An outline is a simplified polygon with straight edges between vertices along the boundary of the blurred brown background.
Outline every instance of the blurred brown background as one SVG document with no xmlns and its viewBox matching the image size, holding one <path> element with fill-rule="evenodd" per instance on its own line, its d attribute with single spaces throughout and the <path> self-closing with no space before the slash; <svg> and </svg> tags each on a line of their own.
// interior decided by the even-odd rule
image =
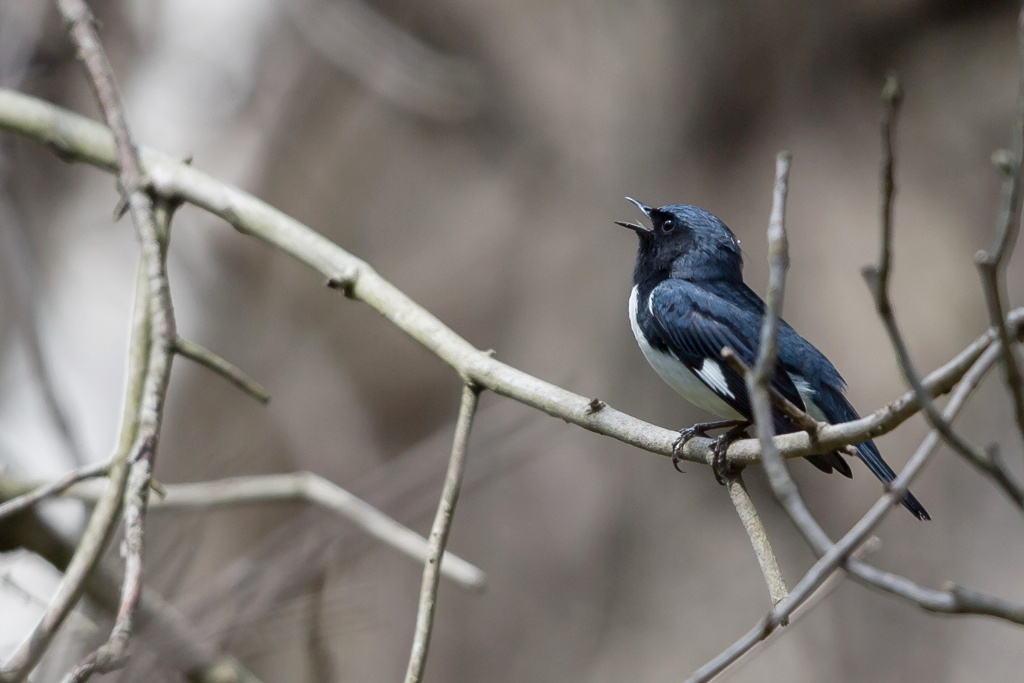
<svg viewBox="0 0 1024 683">
<path fill-rule="evenodd" d="M 663 386 L 637 350 L 625 316 L 636 239 L 611 221 L 636 217 L 624 194 L 655 204 L 694 202 L 723 217 L 744 243 L 748 281 L 760 292 L 766 277 L 764 246 L 775 152 L 794 152 L 788 222 L 792 261 L 785 317 L 830 356 L 849 381 L 853 404 L 868 412 L 904 390 L 858 269 L 876 257 L 879 91 L 886 69 L 898 70 L 908 95 L 899 128 L 895 303 L 919 368 L 929 371 L 954 354 L 988 324 L 971 257 L 990 242 L 1000 185 L 988 157 L 1009 142 L 1017 79 L 1014 2 L 812 2 L 428 2 L 178 0 L 93 2 L 139 138 L 271 202 L 364 259 L 469 340 L 515 366 L 672 429 L 706 417 Z M 427 673 L 431 681 L 679 681 L 747 630 L 770 606 L 753 554 L 724 489 L 699 465 L 678 476 L 667 462 L 486 394 L 449 547 L 488 571 L 490 591 L 478 597 L 443 583 Z M 170 267 L 180 331 L 241 365 L 270 389 L 274 401 L 265 409 L 184 360 L 176 362 L 157 476 L 163 483 L 308 469 L 329 477 L 425 534 L 439 491 L 460 389 L 456 375 L 369 310 L 338 297 L 301 266 L 188 207 L 175 220 Z M 208 513 L 152 513 L 147 560 L 151 583 L 193 620 L 202 638 L 235 654 L 266 681 L 395 681 L 405 671 L 421 567 L 353 532 L 347 522 L 294 505 Z M 114 179 L 5 134 L 0 140 L 6 269 L 33 292 L 46 359 L 86 459 L 107 457 L 117 425 L 136 248 L 128 221 L 112 224 Z M 1024 631 L 991 620 L 936 617 L 846 582 L 769 646 L 722 677 L 730 681 L 1018 681 L 1024 664 Z M 1024 554 L 1018 514 L 968 467 L 943 451 L 913 487 L 935 519 L 925 525 L 896 510 L 881 529 L 877 564 L 937 588 L 949 580 L 1024 601 Z M 26 353 L 24 313 L 8 277 L 0 301 L 0 461 L 31 476 L 54 476 L 75 463 L 53 431 Z M 52 7 L 29 0 L 0 2 L 0 76 L 3 83 L 95 117 L 91 95 Z M 53 587 L 53 572 L 22 553 L 2 557 L 0 649 L 11 651 Z M 852 483 L 794 463 L 804 494 L 831 534 L 848 529 L 881 490 L 862 466 Z M 958 424 L 977 444 L 998 441 L 1018 475 L 1024 467 L 1000 378 L 991 377 Z M 811 554 L 773 503 L 756 468 L 747 475 L 791 583 L 811 564 Z M 87 605 L 38 673 L 52 681 L 109 628 Z M 180 680 L 140 642 L 129 668 L 101 680 Z M 899 468 L 925 432 L 920 418 L 879 442 L 889 461 Z M 77 506 L 58 505 L 47 514 L 71 534 L 82 520 Z M 1011 305 L 1024 282 L 1019 255 L 1010 265 Z"/>
</svg>

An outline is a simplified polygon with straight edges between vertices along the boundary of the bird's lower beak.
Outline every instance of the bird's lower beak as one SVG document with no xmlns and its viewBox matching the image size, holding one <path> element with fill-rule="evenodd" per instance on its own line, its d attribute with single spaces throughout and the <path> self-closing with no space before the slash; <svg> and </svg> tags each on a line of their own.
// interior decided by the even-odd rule
<svg viewBox="0 0 1024 683">
<path fill-rule="evenodd" d="M 638 222 L 634 223 L 619 221 L 615 221 L 616 224 L 634 231 L 640 234 L 649 233 L 653 230 L 644 226 Z M 630 197 L 626 197 L 626 199 L 635 205 L 644 213 L 647 218 L 650 218 L 652 208 Z"/>
<path fill-rule="evenodd" d="M 647 233 L 652 231 L 650 229 L 638 223 L 634 223 L 619 221 L 613 221 L 618 225 L 623 227 L 634 231 L 638 233 Z"/>
</svg>

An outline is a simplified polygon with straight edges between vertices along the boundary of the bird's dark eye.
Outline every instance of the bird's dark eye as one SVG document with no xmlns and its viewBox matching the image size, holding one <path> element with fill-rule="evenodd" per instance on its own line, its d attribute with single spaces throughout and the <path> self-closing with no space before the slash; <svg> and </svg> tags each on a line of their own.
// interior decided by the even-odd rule
<svg viewBox="0 0 1024 683">
<path fill-rule="evenodd" d="M 676 223 L 675 219 L 671 218 L 666 218 L 661 224 L 660 228 L 662 233 L 669 233 L 673 231 L 676 227 Z"/>
</svg>

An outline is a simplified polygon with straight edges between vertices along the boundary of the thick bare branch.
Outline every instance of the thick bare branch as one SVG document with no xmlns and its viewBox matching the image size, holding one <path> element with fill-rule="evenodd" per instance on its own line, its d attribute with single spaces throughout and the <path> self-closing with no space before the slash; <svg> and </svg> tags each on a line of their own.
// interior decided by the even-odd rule
<svg viewBox="0 0 1024 683">
<path fill-rule="evenodd" d="M 445 549 L 461 487 L 469 436 L 479 402 L 480 387 L 467 383 L 463 390 L 459 414 L 457 419 L 449 463 L 440 499 L 429 537 L 430 551 L 424 566 L 415 630 L 405 679 L 406 683 L 418 683 L 422 678 L 432 631 L 439 580 L 439 564 Z"/>
<path fill-rule="evenodd" d="M 366 264 L 304 225 L 255 198 L 165 154 L 143 148 L 142 155 L 154 191 L 166 197 L 187 201 L 227 220 L 241 232 L 259 238 L 314 270 L 339 290 L 368 304 L 460 373 L 481 386 L 576 425 L 654 453 L 670 456 L 678 433 L 632 417 L 604 404 L 596 411 L 592 406 L 593 398 L 580 396 L 511 367 L 475 348 L 393 286 Z M 20 93 L 0 88 L 0 127 L 50 146 L 64 158 L 83 161 L 108 170 L 116 169 L 116 154 L 110 132 L 97 123 Z M 775 436 L 774 442 L 784 457 L 789 458 L 830 451 L 890 432 L 921 409 L 912 390 L 878 411 L 859 420 L 821 428 L 817 445 L 803 432 Z M 947 393 L 996 336 L 990 329 L 923 382 L 931 396 Z M 733 442 L 727 453 L 730 465 L 749 465 L 760 461 L 760 446 L 756 438 Z M 691 462 L 711 464 L 710 440 L 697 437 L 688 442 L 680 455 Z M 1024 334 L 1024 309 L 1013 310 L 1008 316 L 1015 339 Z"/>
</svg>

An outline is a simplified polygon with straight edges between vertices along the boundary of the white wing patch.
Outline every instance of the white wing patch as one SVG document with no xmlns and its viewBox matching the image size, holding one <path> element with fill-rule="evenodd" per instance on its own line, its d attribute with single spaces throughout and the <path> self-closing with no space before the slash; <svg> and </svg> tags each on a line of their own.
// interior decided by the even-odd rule
<svg viewBox="0 0 1024 683">
<path fill-rule="evenodd" d="M 697 369 L 696 374 L 708 385 L 720 394 L 734 399 L 734 394 L 729 388 L 725 377 L 719 364 L 715 361 L 709 358 L 705 358 L 702 363 L 701 367 Z"/>
<path fill-rule="evenodd" d="M 801 375 L 789 375 L 803 401 L 808 414 L 820 422 L 830 422 L 813 400 L 815 393 L 806 378 Z"/>
</svg>

